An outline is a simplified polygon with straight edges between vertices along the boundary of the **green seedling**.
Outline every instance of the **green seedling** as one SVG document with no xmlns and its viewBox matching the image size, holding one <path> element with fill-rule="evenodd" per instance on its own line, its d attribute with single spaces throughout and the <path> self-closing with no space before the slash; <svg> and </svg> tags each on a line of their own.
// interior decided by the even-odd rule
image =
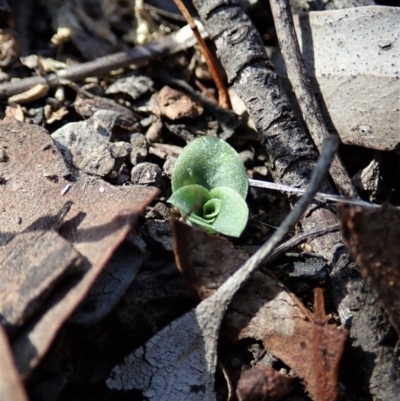
<svg viewBox="0 0 400 401">
<path fill-rule="evenodd" d="M 185 147 L 175 164 L 172 175 L 172 189 L 173 193 L 168 202 L 178 208 L 183 216 L 187 216 L 188 222 L 201 227 L 212 233 L 219 233 L 239 238 L 247 223 L 248 217 L 248 208 L 245 200 L 248 189 L 248 181 L 245 169 L 237 152 L 226 142 L 218 138 L 206 136 L 195 140 Z"/>
</svg>

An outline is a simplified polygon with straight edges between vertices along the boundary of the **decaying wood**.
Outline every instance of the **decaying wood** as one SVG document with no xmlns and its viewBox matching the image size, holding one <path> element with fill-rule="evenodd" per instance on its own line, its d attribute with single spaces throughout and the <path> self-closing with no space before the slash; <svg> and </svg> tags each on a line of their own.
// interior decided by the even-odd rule
<svg viewBox="0 0 400 401">
<path fill-rule="evenodd" d="M 228 80 L 245 104 L 254 122 L 268 153 L 276 180 L 286 185 L 301 187 L 305 187 L 314 168 L 318 153 L 311 140 L 295 117 L 291 105 L 267 56 L 260 36 L 249 19 L 238 5 L 228 0 L 194 0 L 194 4 L 205 27 L 216 46 L 218 56 L 227 74 Z M 385 317 L 356 269 L 351 267 L 348 254 L 341 241 L 340 235 L 330 234 L 312 241 L 313 250 L 326 258 L 330 266 L 330 277 L 332 284 L 332 293 L 343 325 L 350 325 L 350 337 L 355 345 L 348 350 L 355 362 L 363 364 L 363 375 L 364 383 L 370 386 L 370 391 L 379 399 L 395 399 L 400 390 L 400 371 L 393 348 L 372 339 L 385 335 L 388 328 L 384 325 L 371 324 L 371 321 L 384 321 Z M 308 230 L 318 225 L 329 225 L 337 222 L 337 215 L 325 205 L 314 206 L 301 221 L 304 230 Z M 332 193 L 333 189 L 329 182 L 325 180 L 323 192 Z M 388 370 L 398 373 L 390 378 L 382 372 Z"/>
</svg>

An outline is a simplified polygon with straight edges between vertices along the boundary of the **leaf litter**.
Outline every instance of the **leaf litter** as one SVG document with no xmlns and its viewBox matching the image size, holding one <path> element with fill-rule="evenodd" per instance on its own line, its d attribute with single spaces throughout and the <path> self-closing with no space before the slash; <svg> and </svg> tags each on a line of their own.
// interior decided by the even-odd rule
<svg viewBox="0 0 400 401">
<path fill-rule="evenodd" d="M 152 248 L 142 244 L 140 239 L 130 240 L 117 249 L 117 245 L 135 223 L 136 216 L 155 193 L 147 196 L 142 206 L 138 206 L 132 219 L 126 214 L 119 220 L 118 210 L 128 204 L 130 209 L 138 201 L 133 194 L 127 195 L 132 188 L 116 188 L 97 178 L 86 176 L 82 171 L 105 177 L 109 181 L 119 184 L 129 181 L 129 171 L 124 163 L 129 150 L 129 139 L 125 138 L 125 148 L 114 149 L 115 136 L 110 143 L 111 132 L 115 135 L 130 126 L 133 131 L 145 132 L 144 128 L 150 127 L 145 140 L 146 151 L 132 156 L 132 160 L 139 160 L 132 165 L 156 159 L 157 164 L 147 163 L 153 166 L 161 165 L 159 159 L 167 161 L 162 172 L 168 175 L 174 158 L 181 150 L 181 146 L 176 146 L 171 157 L 169 143 L 151 143 L 157 141 L 170 140 L 168 134 L 179 136 L 188 142 L 198 135 L 210 134 L 230 138 L 234 130 L 230 127 L 228 132 L 221 132 L 217 130 L 223 127 L 221 110 L 205 102 L 198 93 L 193 91 L 190 85 L 182 86 L 179 80 L 163 80 L 158 76 L 154 81 L 143 74 L 138 81 L 134 79 L 124 82 L 124 77 L 118 82 L 119 72 L 113 72 L 105 81 L 89 78 L 91 83 L 81 90 L 64 80 L 54 79 L 57 75 L 79 80 L 90 75 L 101 75 L 108 71 L 115 70 L 120 66 L 127 65 L 127 61 L 136 51 L 126 53 L 121 65 L 121 54 L 114 59 L 112 55 L 109 59 L 97 60 L 93 63 L 77 65 L 42 79 L 39 66 L 34 67 L 39 76 L 1 84 L 2 97 L 6 96 L 9 88 L 19 91 L 18 87 L 28 89 L 29 83 L 34 81 L 43 87 L 36 87 L 32 94 L 25 94 L 26 101 L 31 104 L 36 96 L 41 97 L 47 95 L 45 107 L 31 108 L 9 105 L 7 115 L 8 121 L 16 119 L 42 124 L 64 125 L 64 115 L 71 119 L 71 108 L 63 96 L 63 87 L 58 86 L 54 98 L 52 98 L 53 91 L 46 92 L 49 88 L 62 84 L 77 90 L 78 95 L 75 101 L 75 111 L 83 117 L 90 119 L 83 123 L 79 122 L 75 127 L 78 131 L 84 130 L 95 131 L 97 127 L 92 122 L 104 111 L 114 113 L 108 136 L 102 144 L 96 143 L 90 150 L 90 157 L 84 152 L 82 161 L 80 146 L 71 146 L 75 157 L 75 167 L 81 168 L 81 172 L 77 172 L 72 166 L 59 166 L 60 170 L 52 168 L 58 165 L 58 151 L 52 142 L 42 144 L 44 158 L 48 158 L 47 150 L 57 157 L 51 159 L 45 169 L 39 164 L 39 175 L 43 172 L 45 179 L 41 184 L 41 188 L 49 197 L 53 204 L 49 206 L 49 213 L 43 216 L 43 209 L 33 212 L 31 217 L 18 211 L 13 215 L 14 211 L 7 203 L 7 211 L 15 220 L 11 230 L 6 230 L 0 241 L 1 253 L 9 244 L 14 252 L 20 259 L 14 258 L 14 254 L 6 249 L 7 254 L 16 265 L 30 266 L 34 268 L 38 265 L 47 267 L 52 274 L 47 275 L 41 271 L 46 282 L 37 277 L 35 292 L 31 287 L 25 299 L 18 298 L 17 302 L 9 301 L 8 305 L 14 307 L 14 315 L 7 314 L 11 324 L 6 325 L 13 346 L 16 351 L 16 361 L 25 379 L 42 357 L 62 323 L 77 307 L 76 299 L 82 299 L 91 287 L 89 295 L 73 317 L 73 321 L 87 324 L 95 322 L 107 315 L 117 302 L 133 280 L 146 257 L 146 248 L 154 251 L 171 249 L 171 242 L 168 218 L 160 221 L 153 218 L 144 224 L 145 241 L 153 241 Z M 247 310 L 241 310 L 242 304 L 229 312 L 224 322 L 228 332 L 234 341 L 249 336 L 265 342 L 265 347 L 281 353 L 281 357 L 293 372 L 302 377 L 310 395 L 317 399 L 323 399 L 337 391 L 337 362 L 340 358 L 344 334 L 343 329 L 336 348 L 331 342 L 324 343 L 323 337 L 330 338 L 330 334 L 323 330 L 334 327 L 325 324 L 326 319 L 321 310 L 321 302 L 316 302 L 316 316 L 311 314 L 292 296 L 284 300 L 283 307 L 278 301 L 285 291 L 273 278 L 257 271 L 254 276 L 258 279 L 253 288 L 261 287 L 261 293 L 257 293 L 260 299 L 254 300 L 254 294 L 246 294 L 247 284 L 241 291 L 255 302 L 249 302 L 254 318 L 243 317 L 243 313 L 248 314 Z M 53 4 L 49 4 L 54 22 L 60 15 L 70 17 L 70 21 L 75 21 L 79 27 L 77 31 L 64 32 L 60 29 L 53 38 L 56 46 L 62 46 L 63 41 L 71 40 L 82 53 L 84 57 L 90 57 L 97 52 L 100 54 L 117 43 L 109 28 L 123 15 L 122 8 L 118 8 L 117 19 L 104 21 L 103 27 L 97 25 L 101 18 L 110 16 L 115 2 L 109 2 L 107 11 L 96 21 L 99 15 L 95 16 L 81 6 L 86 2 L 80 2 L 76 9 L 71 8 L 71 3 L 67 1 L 63 9 L 67 13 L 63 15 Z M 200 316 L 191 316 L 186 322 L 191 321 L 196 333 L 200 333 L 203 327 L 208 327 L 215 323 L 210 332 L 210 339 L 194 338 L 199 346 L 192 354 L 203 362 L 203 366 L 210 367 L 210 370 L 205 369 L 203 373 L 199 372 L 195 368 L 189 371 L 202 377 L 197 382 L 205 382 L 205 387 L 201 384 L 193 384 L 190 388 L 190 394 L 209 394 L 212 400 L 216 395 L 213 386 L 214 381 L 215 359 L 218 327 L 222 311 L 206 322 L 207 313 L 199 308 Z M 174 110 L 174 93 L 171 104 L 164 104 L 172 109 L 156 118 L 152 114 L 145 120 L 138 113 L 146 113 L 150 110 L 148 102 L 149 93 L 165 85 L 171 86 L 180 93 L 179 97 L 187 97 L 195 108 L 201 107 L 202 119 L 206 124 L 193 123 L 186 120 L 179 121 L 180 124 L 171 124 L 166 115 L 180 117 L 179 103 L 175 104 L 178 109 Z M 207 258 L 203 262 L 205 273 L 210 273 L 209 277 L 204 278 L 201 271 L 196 273 L 192 271 L 183 270 L 184 279 L 198 299 L 203 299 L 208 295 L 212 297 L 218 286 L 224 281 L 220 277 L 228 278 L 229 274 L 221 276 L 215 266 L 210 266 Z M 315 372 L 294 359 L 293 355 L 286 355 L 281 348 L 285 348 L 291 354 L 291 350 L 305 345 L 305 350 L 313 349 L 314 344 L 309 344 L 300 336 L 303 331 L 305 337 L 310 336 L 327 352 L 328 357 L 323 359 L 315 349 L 311 359 L 318 367 Z M 291 341 L 285 344 L 279 325 L 275 324 L 278 318 L 268 306 L 274 305 L 274 285 L 276 285 L 277 300 L 278 304 L 276 310 L 282 309 L 286 314 L 288 323 L 296 315 L 295 323 L 300 332 L 295 346 Z M 146 46 L 138 47 L 135 55 L 139 55 L 139 60 L 143 60 L 166 51 L 168 54 L 169 37 Z M 34 146 L 30 146 L 30 152 L 25 152 L 29 146 L 24 146 L 20 151 L 25 154 L 25 159 L 21 158 L 20 168 L 26 164 L 31 176 L 23 182 L 21 186 L 16 188 L 19 193 L 24 193 L 25 188 L 31 188 L 36 166 L 26 157 L 27 153 L 35 155 Z M 148 366 L 144 363 L 140 367 L 142 375 L 133 378 L 137 388 L 144 388 L 151 397 L 155 397 L 151 385 L 153 378 L 149 376 Z M 114 216 L 111 211 L 112 199 L 108 203 L 110 210 L 102 210 L 95 216 L 95 210 L 108 194 L 112 197 L 127 196 L 126 203 L 117 203 Z M 216 253 L 225 249 L 224 259 L 234 264 L 236 256 L 245 259 L 244 255 L 238 256 L 233 248 L 225 244 L 212 251 Z M 140 18 L 141 29 L 150 26 L 146 9 L 147 5 L 140 2 L 135 12 Z M 150 341 L 148 354 L 145 346 L 142 350 L 152 363 L 160 357 L 155 355 L 157 348 L 164 343 L 154 344 Z M 236 147 L 242 148 L 245 141 L 251 138 L 236 132 L 232 140 Z M 55 266 L 61 270 L 51 269 L 53 255 L 61 253 L 65 256 L 63 264 Z M 251 149 L 253 157 L 245 162 L 251 176 L 257 169 L 251 170 L 258 152 Z M 7 172 L 6 177 L 11 180 L 1 177 L 1 188 L 19 180 Z M 181 329 L 178 322 L 175 326 L 190 343 L 187 325 Z M 188 48 L 190 40 L 184 39 L 183 43 L 172 45 L 172 53 L 179 47 Z M 172 378 L 170 388 L 189 385 L 184 380 L 176 382 Z M 110 246 L 106 256 L 102 251 L 96 260 L 95 249 L 98 244 L 104 252 L 106 246 Z M 2 149 L 1 162 L 7 161 L 11 153 L 6 149 Z M 22 253 L 17 249 L 29 249 L 42 251 L 31 257 L 31 252 Z M 166 358 L 172 355 L 171 348 L 164 348 L 160 354 Z M 157 368 L 154 384 L 159 383 L 164 377 Z M 89 199 L 81 196 L 77 206 L 76 192 L 87 192 Z M 38 199 L 41 201 L 45 196 L 38 196 L 36 191 L 32 191 L 30 201 Z M 186 377 L 184 368 L 186 361 L 181 357 L 181 379 Z M 152 36 L 134 32 L 131 37 L 144 39 Z M 132 182 L 143 182 L 141 173 L 131 177 Z M 181 347 L 177 339 L 167 338 L 171 346 Z M 208 120 L 209 113 L 218 116 L 219 124 Z M 126 371 L 121 370 L 124 380 L 124 385 L 130 386 Z M 108 80 L 118 83 L 111 90 L 104 90 L 103 86 L 110 88 Z M 260 191 L 252 190 L 251 198 L 254 202 Z M 32 337 L 34 346 L 38 345 L 38 353 L 29 345 Z M 174 334 L 173 330 L 166 327 L 164 335 Z M 62 184 L 55 191 L 47 181 L 54 184 Z M 115 96 L 113 100 L 102 97 L 104 93 Z M 161 176 L 160 187 L 164 191 L 164 178 L 160 172 Z M 105 268 L 103 262 L 112 255 L 114 255 Z M 254 139 L 250 139 L 251 146 L 257 147 L 258 143 Z M 266 330 L 264 320 L 271 323 L 266 327 L 273 327 L 270 331 Z M 240 297 L 240 292 L 234 297 L 232 305 L 236 305 L 236 299 Z M 208 346 L 207 355 L 202 355 L 201 350 Z M 109 238 L 109 242 L 98 240 L 102 236 Z M 234 321 L 232 330 L 227 325 L 230 321 Z M 87 44 L 91 41 L 93 37 L 92 48 L 88 49 Z M 267 289 L 264 294 L 262 283 L 266 283 Z M 100 231 L 97 224 L 99 220 L 103 225 Z M 101 68 L 93 70 L 97 61 Z M 168 366 L 165 359 L 160 366 Z M 142 384 L 137 384 L 138 379 L 144 379 Z M 274 374 L 265 371 L 265 377 Z M 260 171 L 267 170 L 265 163 Z M 197 82 L 198 87 L 202 88 L 203 83 Z M 192 119 L 191 112 L 185 118 Z M 100 171 L 97 167 L 105 167 L 104 171 Z M 70 205 L 68 201 L 72 199 L 75 203 Z M 85 142 L 89 143 L 90 137 L 86 137 Z M 244 150 L 240 155 L 245 155 L 248 150 Z M 157 216 L 155 206 L 152 213 Z M 128 262 L 130 258 L 135 259 L 133 263 Z M 91 218 L 96 221 L 90 226 Z M 120 25 L 120 29 L 124 30 L 126 26 Z M 383 48 L 390 48 L 382 42 Z M 99 47 L 99 43 L 105 44 L 103 48 Z M 128 244 L 133 244 L 134 248 L 130 249 Z M 112 61 L 117 62 L 111 69 Z M 272 299 L 267 298 L 265 294 L 271 295 Z M 140 193 L 146 190 L 137 188 Z M 181 245 L 180 250 L 181 258 L 183 250 Z M 49 139 L 47 132 L 43 137 Z M 148 380 L 147 388 L 143 383 Z M 44 159 L 40 155 L 36 160 Z M 79 214 L 79 208 L 85 215 Z M 210 246 L 204 241 L 204 247 Z M 18 295 L 18 283 L 15 283 Z M 56 124 L 57 119 L 63 124 Z M 22 201 L 29 196 L 22 196 Z M 320 293 L 315 297 L 320 300 Z M 377 187 L 374 180 L 373 189 Z M 268 293 L 268 289 L 272 291 L 272 295 Z M 31 128 L 26 128 L 28 134 Z M 43 253 L 43 247 L 48 251 Z M 74 287 L 80 290 L 74 292 Z M 338 355 L 333 355 L 336 349 Z M 15 318 L 12 323 L 11 315 Z M 324 385 L 329 391 L 325 392 Z M 165 49 L 158 53 L 158 49 Z M 91 241 L 93 246 L 89 250 Z M 211 283 L 214 277 L 216 282 Z M 192 355 L 189 349 L 188 356 Z M 330 30 L 326 36 L 331 35 Z M 249 282 L 254 282 L 252 277 Z M 269 341 L 265 340 L 270 335 Z M 109 162 L 107 167 L 105 160 Z M 221 267 L 227 266 L 221 263 Z M 157 182 L 153 180 L 150 184 Z"/>
<path fill-rule="evenodd" d="M 1 163 L 0 175 L 5 183 L 0 187 L 2 204 L 1 226 L 2 230 L 0 251 L 4 260 L 1 271 L 1 281 L 7 283 L 1 308 L 6 325 L 15 329 L 25 322 L 24 328 L 13 335 L 12 347 L 18 368 L 24 377 L 37 365 L 49 347 L 60 327 L 83 299 L 118 246 L 129 232 L 143 209 L 158 193 L 158 189 L 147 187 L 115 187 L 99 179 L 79 174 L 68 168 L 63 157 L 45 130 L 34 125 L 15 122 L 0 124 L 1 145 L 5 153 L 5 162 Z M 79 274 L 66 281 L 61 279 L 65 272 L 71 273 L 71 267 L 75 268 L 79 265 Z M 59 222 L 59 212 L 67 201 L 71 203 L 68 212 Z M 14 262 L 18 268 L 11 276 L 8 269 Z M 14 194 L 18 194 L 18 203 L 11 204 L 4 200 L 16 198 Z M 51 290 L 58 280 L 63 281 L 57 289 Z M 12 302 L 14 294 L 20 294 L 17 302 Z M 55 225 L 58 230 L 51 230 Z"/>
</svg>

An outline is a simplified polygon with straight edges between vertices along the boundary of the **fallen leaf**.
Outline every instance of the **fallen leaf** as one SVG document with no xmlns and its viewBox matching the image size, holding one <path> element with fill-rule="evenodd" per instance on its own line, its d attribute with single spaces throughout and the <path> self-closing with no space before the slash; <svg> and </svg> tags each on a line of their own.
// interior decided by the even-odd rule
<svg viewBox="0 0 400 401">
<path fill-rule="evenodd" d="M 53 142 L 47 131 L 37 126 L 15 122 L 13 123 L 0 123 L 0 142 L 5 154 L 5 161 L 0 164 L 0 175 L 4 183 L 0 188 L 1 209 L 0 220 L 1 233 L 0 240 L 0 251 L 37 220 L 47 215 L 56 215 L 66 201 L 71 201 L 72 205 L 65 221 L 58 230 L 61 236 L 67 240 L 84 259 L 86 272 L 82 278 L 71 279 L 58 288 L 43 305 L 41 312 L 36 314 L 13 339 L 12 346 L 18 368 L 23 376 L 27 376 L 45 354 L 60 327 L 84 298 L 108 260 L 133 226 L 137 216 L 143 209 L 159 192 L 156 188 L 135 186 L 115 187 L 99 179 L 85 176 L 82 172 L 77 177 L 66 167 L 63 157 Z M 58 261 L 52 260 L 56 267 Z M 16 199 L 9 203 L 8 199 Z"/>
<path fill-rule="evenodd" d="M 9 343 L 6 335 L 1 325 L 0 326 L 0 356 L 1 354 L 0 363 L 0 400 L 9 401 L 29 401 L 15 365 Z"/>
<path fill-rule="evenodd" d="M 214 390 L 214 377 L 216 365 L 216 349 L 221 318 L 221 308 L 217 306 L 218 301 L 210 297 L 196 308 L 173 322 L 154 336 L 147 342 L 145 346 L 138 349 L 132 354 L 125 358 L 124 363 L 115 367 L 106 383 L 110 389 L 128 390 L 134 388 L 142 391 L 145 396 L 151 401 L 207 401 L 216 400 Z"/>
<path fill-rule="evenodd" d="M 400 250 L 398 241 L 400 236 L 400 210 L 387 204 L 380 208 L 366 209 L 359 208 L 350 209 L 340 204 L 339 212 L 344 240 L 350 254 L 355 261 L 362 275 L 387 313 L 394 328 L 400 335 Z"/>
<path fill-rule="evenodd" d="M 400 37 L 400 13 L 396 7 L 369 6 L 336 10 L 312 12 L 294 16 L 294 23 L 300 47 L 302 51 L 308 74 L 315 89 L 322 96 L 322 106 L 326 121 L 330 121 L 345 144 L 356 145 L 386 151 L 394 149 L 400 142 L 399 130 L 400 120 L 399 100 L 400 96 L 400 82 L 399 77 L 400 53 L 398 49 Z M 285 76 L 284 67 L 281 56 L 272 58 L 280 76 Z"/>
<path fill-rule="evenodd" d="M 227 307 L 229 295 L 218 293 L 200 303 L 196 309 L 192 310 L 163 329 L 150 339 L 147 343 L 125 358 L 124 362 L 114 368 L 106 383 L 109 388 L 120 390 L 139 389 L 151 401 L 215 401 L 214 378 L 216 366 L 216 352 L 220 323 Z M 178 222 L 174 222 L 174 229 L 179 230 L 183 224 Z M 195 245 L 189 237 L 187 244 Z M 229 288 L 225 291 L 229 293 L 233 290 Z"/>
<path fill-rule="evenodd" d="M 338 384 L 338 367 L 347 337 L 347 332 L 332 325 L 323 324 L 299 307 L 299 302 L 276 279 L 257 271 L 234 297 L 221 330 L 235 341 L 248 337 L 263 341 L 264 348 L 288 365 L 302 379 L 312 399 L 318 401 L 332 401 L 337 398 Z M 176 235 L 175 252 L 178 265 L 186 281 L 201 299 L 205 296 L 211 296 L 223 282 L 235 272 L 243 263 L 244 255 L 238 251 L 225 239 L 209 235 L 203 231 L 181 224 L 175 224 Z"/>
</svg>

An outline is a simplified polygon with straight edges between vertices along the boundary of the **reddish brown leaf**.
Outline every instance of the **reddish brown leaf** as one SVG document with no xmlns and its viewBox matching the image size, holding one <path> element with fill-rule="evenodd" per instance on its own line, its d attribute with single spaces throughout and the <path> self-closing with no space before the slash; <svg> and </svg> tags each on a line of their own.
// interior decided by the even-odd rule
<svg viewBox="0 0 400 401">
<path fill-rule="evenodd" d="M 380 208 L 368 209 L 357 208 L 352 210 L 340 204 L 339 213 L 342 225 L 342 231 L 345 242 L 350 254 L 357 264 L 362 275 L 387 313 L 394 328 L 400 335 L 400 249 L 399 245 L 400 231 L 400 211 L 388 204 Z"/>
</svg>

